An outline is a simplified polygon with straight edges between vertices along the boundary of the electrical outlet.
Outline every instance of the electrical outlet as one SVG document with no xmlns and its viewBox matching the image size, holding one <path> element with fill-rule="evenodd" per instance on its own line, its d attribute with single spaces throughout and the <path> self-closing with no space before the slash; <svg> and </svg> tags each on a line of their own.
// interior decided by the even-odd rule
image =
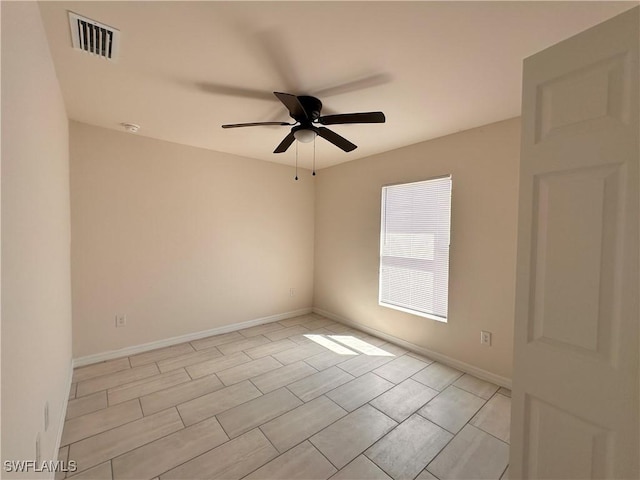
<svg viewBox="0 0 640 480">
<path fill-rule="evenodd" d="M 491 332 L 485 331 L 481 331 L 481 338 L 480 342 L 482 345 L 491 346 L 492 336 Z"/>
<path fill-rule="evenodd" d="M 290 288 L 290 295 L 291 297 L 295 296 L 296 290 L 295 292 L 295 288 Z"/>
<path fill-rule="evenodd" d="M 116 314 L 116 325 L 115 323 L 116 328 L 123 327 L 125 327 L 127 323 L 127 319 L 126 315 L 122 314 L 118 314 L 117 316 Z"/>
<path fill-rule="evenodd" d="M 41 461 L 41 436 L 39 431 L 36 438 L 35 453 L 35 461 L 37 465 L 39 465 Z"/>
<path fill-rule="evenodd" d="M 48 429 L 49 425 L 49 405 L 48 400 L 45 404 L 44 409 L 44 429 L 45 433 Z"/>
</svg>

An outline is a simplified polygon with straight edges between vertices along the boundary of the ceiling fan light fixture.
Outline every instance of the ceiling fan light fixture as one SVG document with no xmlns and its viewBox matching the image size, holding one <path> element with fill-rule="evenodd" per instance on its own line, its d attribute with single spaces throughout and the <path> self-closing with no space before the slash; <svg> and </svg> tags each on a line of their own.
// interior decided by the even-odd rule
<svg viewBox="0 0 640 480">
<path fill-rule="evenodd" d="M 308 143 L 312 142 L 315 138 L 316 136 L 316 132 L 312 130 L 306 129 L 295 130 L 294 135 L 295 139 L 302 143 Z"/>
</svg>

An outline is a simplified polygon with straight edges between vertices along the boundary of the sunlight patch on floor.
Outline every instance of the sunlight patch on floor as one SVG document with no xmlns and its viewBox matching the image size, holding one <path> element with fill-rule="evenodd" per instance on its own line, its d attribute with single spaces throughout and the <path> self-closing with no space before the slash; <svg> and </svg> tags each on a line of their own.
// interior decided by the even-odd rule
<svg viewBox="0 0 640 480">
<path fill-rule="evenodd" d="M 357 355 L 362 354 L 370 356 L 395 356 L 395 355 L 355 337 L 350 335 L 334 335 L 304 334 L 305 337 L 322 346 L 340 355 Z"/>
<path fill-rule="evenodd" d="M 343 344 L 363 354 L 371 356 L 395 356 L 395 355 L 355 337 L 351 336 L 339 335 L 330 335 L 330 338 L 335 341 Z"/>
<path fill-rule="evenodd" d="M 342 345 L 331 340 L 330 339 L 318 334 L 305 334 L 304 336 L 309 339 L 330 350 L 338 354 L 343 355 L 357 355 L 359 354 L 349 349 Z"/>
</svg>

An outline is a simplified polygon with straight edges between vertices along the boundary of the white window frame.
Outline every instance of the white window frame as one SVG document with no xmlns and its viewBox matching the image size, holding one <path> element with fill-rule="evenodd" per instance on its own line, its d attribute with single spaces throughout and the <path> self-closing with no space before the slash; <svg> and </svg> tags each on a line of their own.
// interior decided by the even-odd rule
<svg viewBox="0 0 640 480">
<path fill-rule="evenodd" d="M 448 319 L 450 239 L 451 221 L 452 175 L 444 175 L 420 181 L 388 185 L 383 186 L 381 193 L 381 206 L 379 284 L 379 305 L 385 307 L 446 323 Z M 437 226 L 421 226 L 419 233 L 415 231 L 407 235 L 418 236 L 418 242 L 409 241 L 412 254 L 399 256 L 387 255 L 390 247 L 386 246 L 387 238 L 390 234 L 387 230 L 387 214 L 385 201 L 388 191 L 397 187 L 406 187 L 419 185 L 444 179 L 449 179 L 449 190 L 448 203 L 439 218 Z M 442 294 L 442 282 L 446 282 L 444 286 L 445 298 L 439 297 L 440 308 L 431 308 L 430 312 L 428 308 L 413 305 L 392 303 L 389 299 L 383 300 L 383 288 L 386 280 L 387 284 L 391 281 L 388 277 L 384 277 L 387 267 L 393 268 L 394 259 L 407 264 L 397 268 L 412 273 L 428 273 L 432 275 L 433 288 L 434 296 L 438 288 Z M 429 260 L 419 259 L 420 255 L 425 255 L 426 250 L 433 250 L 434 260 L 440 258 L 439 269 L 434 262 L 431 270 L 420 265 L 429 264 Z M 428 237 L 433 238 L 433 246 L 427 241 Z M 443 300 L 445 305 L 444 310 L 444 315 L 442 315 L 442 304 Z M 405 244 L 400 247 L 405 249 L 409 246 Z M 413 244 L 418 243 L 415 251 Z M 446 266 L 443 262 L 446 257 Z"/>
</svg>

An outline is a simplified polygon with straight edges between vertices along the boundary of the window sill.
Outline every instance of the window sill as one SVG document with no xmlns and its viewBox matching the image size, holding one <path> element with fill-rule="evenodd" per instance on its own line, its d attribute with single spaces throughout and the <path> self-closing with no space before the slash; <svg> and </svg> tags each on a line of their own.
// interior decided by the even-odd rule
<svg viewBox="0 0 640 480">
<path fill-rule="evenodd" d="M 383 302 L 379 302 L 379 305 L 384 307 L 389 308 L 407 313 L 418 316 L 426 318 L 443 323 L 448 323 L 446 317 L 442 317 L 427 313 L 395 305 Z"/>
</svg>

